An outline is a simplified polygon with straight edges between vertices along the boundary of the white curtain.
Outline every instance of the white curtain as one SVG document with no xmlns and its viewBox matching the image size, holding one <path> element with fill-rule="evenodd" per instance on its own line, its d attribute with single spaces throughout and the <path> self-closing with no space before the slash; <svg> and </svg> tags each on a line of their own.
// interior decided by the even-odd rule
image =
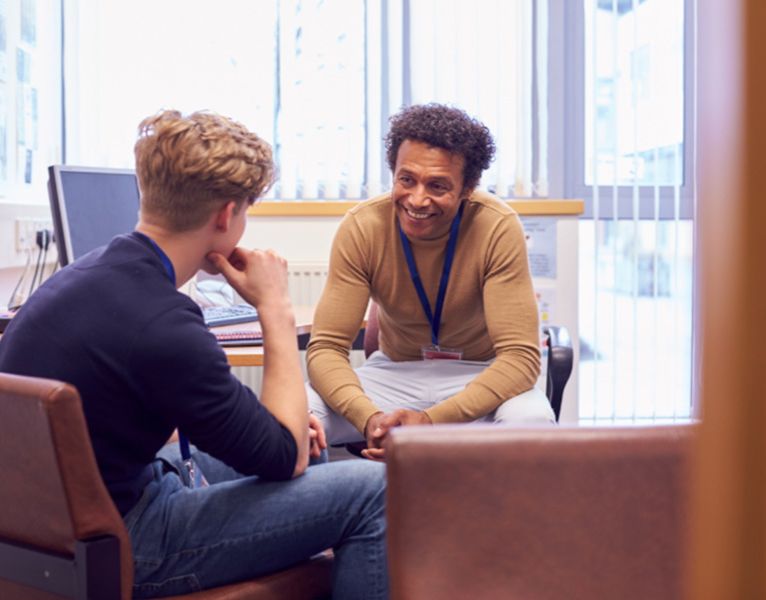
<svg viewBox="0 0 766 600">
<path fill-rule="evenodd" d="M 534 29 L 534 8 L 545 15 L 547 0 L 477 0 L 473 2 L 458 0 L 411 0 L 410 45 L 411 50 L 410 63 L 412 103 L 436 102 L 447 103 L 461 108 L 487 125 L 494 136 L 497 147 L 496 160 L 482 178 L 482 186 L 502 196 L 532 196 L 535 192 L 532 169 L 535 144 L 532 136 L 533 108 L 534 41 L 536 32 L 538 47 L 547 45 L 547 24 L 538 19 L 539 28 Z M 545 88 L 539 88 L 538 106 L 546 106 Z M 546 71 L 544 67 L 537 71 L 537 77 L 545 81 Z M 538 189 L 547 190 L 546 182 L 538 181 Z"/>
<path fill-rule="evenodd" d="M 128 2 L 105 2 L 97 0 L 77 0 L 67 2 L 65 26 L 65 75 L 67 139 L 67 162 L 71 164 L 133 168 L 133 148 L 138 124 L 142 118 L 164 108 L 175 108 L 185 112 L 207 109 L 232 116 L 271 141 L 273 137 L 276 76 L 274 24 L 276 8 L 273 2 L 252 2 L 248 0 L 230 0 L 220 4 L 202 0 L 132 0 Z"/>
<path fill-rule="evenodd" d="M 134 0 L 128 3 L 69 0 L 65 26 L 67 163 L 128 168 L 133 166 L 132 148 L 138 121 L 162 108 L 176 108 L 185 112 L 206 108 L 228 115 L 246 124 L 273 144 L 280 176 L 269 197 L 287 200 L 362 198 L 385 190 L 391 184 L 382 144 L 388 118 L 405 104 L 439 102 L 457 106 L 485 122 L 497 141 L 497 158 L 481 184 L 502 196 L 533 196 L 547 193 L 544 140 L 533 140 L 533 111 L 546 109 L 545 62 L 547 0 L 391 0 L 382 3 L 375 0 L 232 0 L 218 5 L 204 0 Z"/>
<path fill-rule="evenodd" d="M 281 197 L 306 199 L 347 197 L 360 198 L 364 170 L 365 120 L 365 27 L 364 2 L 283 1 L 279 2 L 279 94 L 277 110 L 277 157 L 280 170 L 280 178 L 277 191 Z"/>
</svg>

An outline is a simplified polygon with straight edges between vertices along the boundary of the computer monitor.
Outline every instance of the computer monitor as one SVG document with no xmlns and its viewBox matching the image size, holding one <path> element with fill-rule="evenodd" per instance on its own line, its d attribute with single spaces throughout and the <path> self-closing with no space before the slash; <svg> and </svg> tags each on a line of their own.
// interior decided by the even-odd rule
<svg viewBox="0 0 766 600">
<path fill-rule="evenodd" d="M 135 171 L 130 170 L 54 165 L 49 167 L 48 188 L 55 235 L 60 263 L 62 268 L 97 247 L 106 245 L 115 235 L 132 232 L 138 220 L 139 192 Z"/>
</svg>

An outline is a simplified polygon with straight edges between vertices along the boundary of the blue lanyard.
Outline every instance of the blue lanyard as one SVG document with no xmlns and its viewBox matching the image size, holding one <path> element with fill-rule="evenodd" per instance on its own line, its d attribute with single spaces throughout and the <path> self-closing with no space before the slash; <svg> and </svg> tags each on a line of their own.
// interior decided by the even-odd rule
<svg viewBox="0 0 766 600">
<path fill-rule="evenodd" d="M 154 249 L 158 255 L 168 276 L 175 287 L 175 271 L 172 263 L 167 255 L 159 246 L 155 241 L 143 233 L 136 231 L 135 233 L 142 238 L 148 241 Z M 188 460 L 190 457 L 190 445 L 187 437 L 179 430 L 179 444 L 181 455 L 183 460 Z"/>
<path fill-rule="evenodd" d="M 169 258 L 166 254 L 154 240 L 141 232 L 135 231 L 134 233 L 149 242 L 158 255 L 168 276 L 175 287 L 176 281 L 176 277 L 173 265 Z"/>
<path fill-rule="evenodd" d="M 397 224 L 406 260 L 411 277 L 425 314 L 431 327 L 432 345 L 438 346 L 439 333 L 441 316 L 451 269 L 455 252 L 459 228 L 465 202 L 461 202 L 458 212 L 452 222 L 446 252 L 434 313 L 432 314 L 430 304 L 417 269 L 411 245 L 403 231 L 399 222 Z"/>
<path fill-rule="evenodd" d="M 179 443 L 179 447 L 182 459 L 185 461 L 189 460 L 191 458 L 190 451 L 190 445 L 187 437 L 179 430 L 178 435 Z"/>
</svg>

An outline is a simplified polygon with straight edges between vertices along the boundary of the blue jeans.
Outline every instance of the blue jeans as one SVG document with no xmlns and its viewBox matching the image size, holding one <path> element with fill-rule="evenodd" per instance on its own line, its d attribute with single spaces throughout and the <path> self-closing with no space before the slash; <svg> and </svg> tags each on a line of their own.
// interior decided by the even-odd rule
<svg viewBox="0 0 766 600">
<path fill-rule="evenodd" d="M 333 599 L 387 599 L 388 589 L 384 513 L 385 473 L 383 464 L 354 460 L 313 465 L 301 476 L 289 481 L 277 482 L 242 476 L 223 463 L 199 451 L 192 453 L 210 484 L 207 488 L 191 489 L 184 486 L 175 469 L 180 465 L 180 454 L 176 444 L 164 448 L 154 466 L 154 479 L 147 486 L 137 505 L 124 517 L 132 543 L 135 572 L 133 593 L 137 599 L 189 593 L 267 574 L 298 563 L 328 548 L 334 549 Z"/>
</svg>

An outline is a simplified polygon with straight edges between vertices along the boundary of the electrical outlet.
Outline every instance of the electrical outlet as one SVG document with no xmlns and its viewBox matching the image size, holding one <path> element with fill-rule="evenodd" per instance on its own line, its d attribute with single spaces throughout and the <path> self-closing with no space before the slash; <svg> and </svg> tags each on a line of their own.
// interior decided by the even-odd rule
<svg viewBox="0 0 766 600">
<path fill-rule="evenodd" d="M 52 230 L 52 224 L 49 220 L 41 219 L 29 219 L 24 218 L 20 219 L 16 219 L 15 226 L 15 241 L 16 253 L 35 250 L 37 248 L 36 241 L 36 232 L 45 229 Z"/>
</svg>

